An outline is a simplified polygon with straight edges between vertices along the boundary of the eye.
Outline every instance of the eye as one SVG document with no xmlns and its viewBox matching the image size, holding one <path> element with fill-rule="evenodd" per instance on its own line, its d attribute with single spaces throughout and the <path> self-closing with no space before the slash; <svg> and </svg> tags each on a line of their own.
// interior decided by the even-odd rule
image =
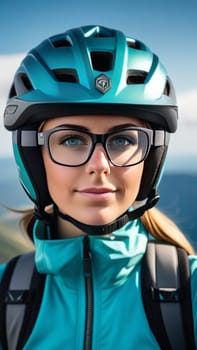
<svg viewBox="0 0 197 350">
<path fill-rule="evenodd" d="M 127 146 L 130 142 L 126 137 L 120 136 L 115 137 L 112 141 L 111 139 L 111 145 L 118 146 Z"/>
<path fill-rule="evenodd" d="M 64 146 L 66 147 L 73 148 L 81 146 L 85 146 L 90 143 L 88 136 L 85 134 L 78 132 L 74 132 L 69 130 L 65 130 L 63 131 L 59 131 L 55 133 L 54 132 L 55 143 L 60 146 Z"/>
<path fill-rule="evenodd" d="M 68 138 L 68 136 L 62 140 L 60 142 L 61 145 L 69 146 L 70 147 L 74 147 L 84 144 L 84 140 L 83 140 L 78 136 L 76 136 L 72 135 L 74 136 L 69 136 Z"/>
<path fill-rule="evenodd" d="M 108 143 L 108 146 L 116 148 L 126 148 L 135 145 L 137 142 L 137 140 L 135 136 L 133 135 L 116 135 L 112 137 L 111 137 Z"/>
</svg>

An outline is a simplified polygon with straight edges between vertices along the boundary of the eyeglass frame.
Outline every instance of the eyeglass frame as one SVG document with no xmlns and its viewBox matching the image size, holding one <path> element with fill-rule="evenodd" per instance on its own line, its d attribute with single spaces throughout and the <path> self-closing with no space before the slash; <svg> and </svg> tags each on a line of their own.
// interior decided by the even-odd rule
<svg viewBox="0 0 197 350">
<path fill-rule="evenodd" d="M 48 153 L 48 140 L 46 143 L 45 139 L 49 137 L 45 135 L 49 135 L 55 130 L 64 129 L 68 129 L 68 127 L 59 127 L 48 130 L 39 132 L 35 130 L 24 129 L 20 130 L 20 147 L 35 147 L 46 146 Z M 140 163 L 146 159 L 149 153 L 151 146 L 157 147 L 162 146 L 169 146 L 170 134 L 168 131 L 162 129 L 162 130 L 156 129 L 158 130 L 139 127 L 135 127 L 129 127 L 130 129 L 141 130 L 145 132 L 148 136 L 149 146 L 147 147 L 147 151 L 143 159 Z M 121 128 L 113 132 L 102 134 L 92 134 L 87 131 L 83 131 L 84 132 L 93 135 L 106 139 L 107 135 L 129 129 L 128 128 Z M 16 144 L 18 143 L 18 129 L 13 132 L 13 143 Z M 94 151 L 95 147 L 98 142 L 97 141 L 93 148 L 93 152 L 90 153 L 89 159 L 84 162 L 83 164 L 87 163 L 91 156 Z M 123 167 L 134 166 L 132 165 L 120 165 L 117 167 Z M 70 167 L 75 167 L 83 165 L 81 164 L 79 165 L 67 165 Z M 56 162 L 52 159 L 53 163 L 59 164 L 63 166 L 67 166 Z M 82 131 L 81 129 L 79 130 L 77 131 Z M 51 159 L 50 152 L 49 154 Z M 108 157 L 108 152 L 107 155 Z"/>
<path fill-rule="evenodd" d="M 134 166 L 144 161 L 147 157 L 149 153 L 151 146 L 157 147 L 160 146 L 168 146 L 169 143 L 170 133 L 164 130 L 160 130 L 150 129 L 142 127 L 133 126 L 129 127 L 124 127 L 114 131 L 102 134 L 95 134 L 85 130 L 78 128 L 73 128 L 65 127 L 59 126 L 61 127 L 56 127 L 48 130 L 39 132 L 34 130 L 22 130 L 21 144 L 23 147 L 34 146 L 45 146 L 50 157 L 53 162 L 62 166 L 73 167 L 78 167 L 83 165 L 87 163 L 90 159 L 94 151 L 97 144 L 100 143 L 103 147 L 109 160 L 114 166 L 121 167 L 127 167 Z M 90 149 L 89 155 L 85 161 L 77 165 L 62 164 L 54 159 L 52 155 L 50 150 L 49 141 L 50 135 L 59 130 L 71 130 L 81 132 L 85 134 L 89 135 L 92 141 L 92 146 Z M 119 132 L 125 131 L 132 130 L 141 131 L 145 133 L 147 137 L 148 142 L 147 149 L 143 158 L 139 161 L 133 164 L 127 165 L 117 165 L 111 160 L 109 152 L 106 147 L 106 141 L 108 137 Z"/>
</svg>

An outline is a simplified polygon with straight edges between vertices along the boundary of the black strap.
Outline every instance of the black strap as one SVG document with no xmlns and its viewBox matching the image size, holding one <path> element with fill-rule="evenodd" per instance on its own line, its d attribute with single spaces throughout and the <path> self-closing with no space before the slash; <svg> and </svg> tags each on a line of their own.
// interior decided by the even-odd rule
<svg viewBox="0 0 197 350">
<path fill-rule="evenodd" d="M 188 261 L 188 257 L 185 251 L 184 250 L 179 248 L 178 251 L 178 257 L 180 273 L 180 282 L 183 293 L 182 304 L 181 302 L 182 308 L 182 318 L 185 332 L 187 341 L 187 349 L 195 350 L 196 348 L 195 342 L 194 327 L 193 316 L 192 305 L 191 290 L 190 273 L 190 269 Z"/>
<path fill-rule="evenodd" d="M 9 289 L 10 280 L 12 275 L 12 273 L 19 257 L 15 257 L 17 258 L 14 258 L 7 264 L 6 269 L 2 278 L 2 280 L 0 286 L 0 339 L 4 350 L 8 350 L 7 340 L 6 333 L 6 321 L 5 323 L 6 315 L 6 305 L 5 301 L 7 296 L 7 292 Z"/>
<path fill-rule="evenodd" d="M 15 350 L 21 350 L 26 342 L 33 328 L 39 310 L 43 292 L 44 289 L 45 275 L 39 274 L 35 268 L 34 259 L 34 252 L 30 253 L 27 253 L 20 256 L 10 262 L 4 274 L 1 286 L 3 304 L 0 328 L 5 333 L 2 336 L 3 349 Z"/>
<path fill-rule="evenodd" d="M 143 260 L 142 267 L 142 293 L 146 314 L 151 328 L 156 339 L 162 350 L 195 350 L 193 328 L 193 321 L 191 297 L 190 284 L 190 275 L 188 259 L 186 252 L 182 249 L 162 242 L 150 241 L 148 244 L 147 251 Z M 185 325 L 189 321 L 189 327 Z"/>
<path fill-rule="evenodd" d="M 80 229 L 81 230 L 85 232 L 89 235 L 98 235 L 109 234 L 119 229 L 129 222 L 143 215 L 145 211 L 146 210 L 151 208 L 156 204 L 159 199 L 159 195 L 157 194 L 156 190 L 153 190 L 148 200 L 140 206 L 131 211 L 127 211 L 118 218 L 113 221 L 110 223 L 102 225 L 90 225 L 80 222 L 72 217 L 66 214 L 62 213 L 56 205 L 54 205 L 54 209 L 55 215 L 60 217 L 65 220 L 70 222 Z M 35 212 L 35 215 L 39 218 L 43 216 L 43 211 L 41 211 L 37 208 Z"/>
</svg>

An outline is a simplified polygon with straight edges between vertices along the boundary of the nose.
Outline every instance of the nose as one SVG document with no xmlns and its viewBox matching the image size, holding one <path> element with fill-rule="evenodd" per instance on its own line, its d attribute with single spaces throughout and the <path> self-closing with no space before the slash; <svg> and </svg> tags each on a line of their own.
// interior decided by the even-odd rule
<svg viewBox="0 0 197 350">
<path fill-rule="evenodd" d="M 87 169 L 89 173 L 94 174 L 92 173 L 99 174 L 103 174 L 101 173 L 109 174 L 110 172 L 110 161 L 102 145 L 103 144 L 97 144 L 91 156 L 91 157 L 87 163 Z"/>
</svg>

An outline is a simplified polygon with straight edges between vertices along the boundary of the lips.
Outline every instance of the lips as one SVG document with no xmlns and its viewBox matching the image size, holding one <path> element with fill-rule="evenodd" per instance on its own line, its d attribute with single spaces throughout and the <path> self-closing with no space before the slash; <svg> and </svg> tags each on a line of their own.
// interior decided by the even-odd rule
<svg viewBox="0 0 197 350">
<path fill-rule="evenodd" d="M 99 194 L 112 193 L 117 192 L 117 190 L 113 188 L 107 188 L 103 187 L 101 188 L 95 187 L 91 188 L 93 187 L 89 188 L 86 188 L 76 191 L 82 193 Z"/>
<path fill-rule="evenodd" d="M 84 188 L 76 191 L 78 194 L 85 197 L 95 201 L 104 200 L 108 200 L 114 197 L 114 196 L 117 192 L 117 189 L 106 187 L 87 187 L 89 188 Z"/>
</svg>

